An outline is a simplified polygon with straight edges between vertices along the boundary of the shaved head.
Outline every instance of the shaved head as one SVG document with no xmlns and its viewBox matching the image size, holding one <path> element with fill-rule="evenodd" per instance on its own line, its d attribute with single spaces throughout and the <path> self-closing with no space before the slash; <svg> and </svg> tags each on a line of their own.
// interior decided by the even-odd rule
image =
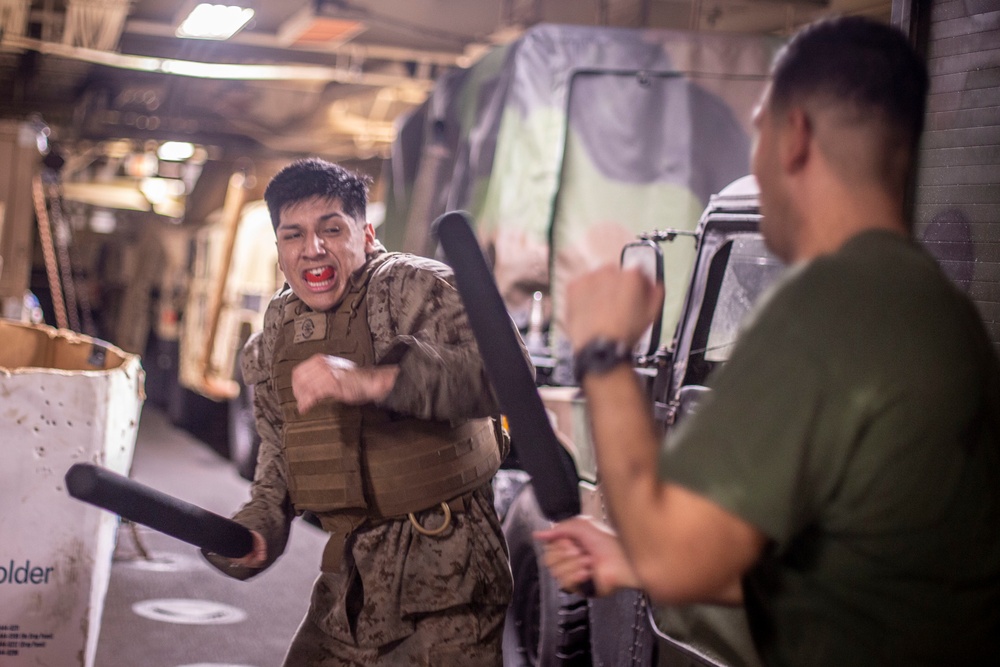
<svg viewBox="0 0 1000 667">
<path fill-rule="evenodd" d="M 772 70 L 769 103 L 776 117 L 793 105 L 805 109 L 815 123 L 814 129 L 821 149 L 846 180 L 859 179 L 875 180 L 892 189 L 903 191 L 923 127 L 928 78 L 925 66 L 901 32 L 890 26 L 860 17 L 845 17 L 816 22 L 797 33 L 777 55 Z"/>
</svg>

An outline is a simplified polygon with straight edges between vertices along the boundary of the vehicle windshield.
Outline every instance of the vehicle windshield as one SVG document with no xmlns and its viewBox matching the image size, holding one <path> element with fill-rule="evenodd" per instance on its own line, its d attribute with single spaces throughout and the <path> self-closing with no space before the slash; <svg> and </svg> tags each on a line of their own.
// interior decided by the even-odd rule
<svg viewBox="0 0 1000 667">
<path fill-rule="evenodd" d="M 728 360 L 746 314 L 766 289 L 775 282 L 786 267 L 768 251 L 759 235 L 747 234 L 735 236 L 731 241 L 731 249 L 722 282 L 706 345 L 705 361 L 722 362 Z"/>
</svg>

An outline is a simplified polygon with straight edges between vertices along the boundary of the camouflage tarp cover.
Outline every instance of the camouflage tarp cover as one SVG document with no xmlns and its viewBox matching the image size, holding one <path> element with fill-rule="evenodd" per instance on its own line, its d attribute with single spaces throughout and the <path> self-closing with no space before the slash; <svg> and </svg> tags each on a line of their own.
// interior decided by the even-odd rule
<svg viewBox="0 0 1000 667">
<path fill-rule="evenodd" d="M 550 25 L 531 28 L 518 40 L 487 55 L 473 67 L 445 75 L 424 106 L 404 122 L 394 151 L 389 208 L 383 235 L 389 247 L 433 255 L 430 221 L 446 210 L 463 209 L 473 213 L 481 243 L 493 260 L 497 283 L 515 320 L 523 327 L 533 291 L 550 293 L 557 342 L 560 318 L 560 296 L 569 278 L 603 263 L 618 261 L 622 246 L 643 231 L 667 228 L 693 229 L 710 195 L 749 171 L 750 117 L 765 83 L 769 64 L 780 41 L 769 37 Z M 663 326 L 668 338 L 676 322 L 693 256 L 693 242 L 682 240 L 665 247 L 667 295 Z"/>
</svg>

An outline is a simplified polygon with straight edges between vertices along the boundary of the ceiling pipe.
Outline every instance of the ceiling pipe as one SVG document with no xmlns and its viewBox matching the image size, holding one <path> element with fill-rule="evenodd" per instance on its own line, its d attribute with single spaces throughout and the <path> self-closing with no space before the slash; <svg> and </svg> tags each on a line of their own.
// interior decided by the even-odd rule
<svg viewBox="0 0 1000 667">
<path fill-rule="evenodd" d="M 57 43 L 16 36 L 5 36 L 0 42 L 0 46 L 13 47 L 120 69 L 209 79 L 261 81 L 317 81 L 377 87 L 412 87 L 428 91 L 434 86 L 433 80 L 398 75 L 362 72 L 334 67 L 302 65 L 256 65 L 211 63 L 165 58 L 124 54 L 70 46 Z"/>
<path fill-rule="evenodd" d="M 286 45 L 280 42 L 276 36 L 250 32 L 241 32 L 226 40 L 228 43 L 277 49 L 284 51 L 300 51 L 308 53 L 333 54 L 343 54 L 368 59 L 426 63 L 444 66 L 468 66 L 464 62 L 465 58 L 464 54 L 377 45 L 350 44 L 352 43 L 330 45 L 325 47 L 315 46 Z M 166 24 L 143 20 L 128 19 L 123 32 L 132 34 L 175 38 L 174 28 Z"/>
</svg>

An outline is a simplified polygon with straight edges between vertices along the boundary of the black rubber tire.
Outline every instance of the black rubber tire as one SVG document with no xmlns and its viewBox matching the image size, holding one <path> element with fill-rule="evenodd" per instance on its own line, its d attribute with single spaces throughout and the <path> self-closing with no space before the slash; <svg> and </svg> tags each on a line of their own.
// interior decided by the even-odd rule
<svg viewBox="0 0 1000 667">
<path fill-rule="evenodd" d="M 229 401 L 228 411 L 229 425 L 228 432 L 229 458 L 242 478 L 252 481 L 254 475 L 260 444 L 260 439 L 256 426 L 253 410 L 253 388 L 241 384 L 240 395 Z"/>
<path fill-rule="evenodd" d="M 164 340 L 151 333 L 144 353 L 142 363 L 145 374 L 145 389 L 147 402 L 165 411 L 169 404 L 171 392 L 178 383 L 178 340 Z"/>
<path fill-rule="evenodd" d="M 189 429 L 194 422 L 190 405 L 193 401 L 193 394 L 185 388 L 178 381 L 169 385 L 167 389 L 166 406 L 166 411 L 169 421 L 175 426 L 185 429 Z"/>
<path fill-rule="evenodd" d="M 524 485 L 530 482 L 530 478 L 524 471 L 515 469 L 501 468 L 495 475 L 492 481 L 492 485 L 494 497 L 494 508 L 502 523 L 507 515 L 513 502 Z"/>
<path fill-rule="evenodd" d="M 563 592 L 541 562 L 539 551 L 531 532 L 551 525 L 540 512 L 531 483 L 523 486 L 507 512 L 503 525 L 510 552 L 514 589 L 512 602 L 508 610 L 503 639 L 504 667 L 582 667 L 591 665 L 588 615 L 586 598 Z"/>
<path fill-rule="evenodd" d="M 597 597 L 590 600 L 590 612 L 593 625 L 592 636 L 592 652 L 594 664 L 618 667 L 651 667 L 660 663 L 656 662 L 657 639 L 649 623 L 644 595 L 637 590 L 623 590 L 609 596 Z M 686 663 L 679 663 L 666 659 L 662 664 L 672 667 L 691 667 Z"/>
<path fill-rule="evenodd" d="M 228 458 L 228 407 L 226 401 L 215 401 L 187 389 L 178 382 L 171 390 L 167 413 L 172 424 L 187 431 L 208 446 L 220 456 Z"/>
</svg>

